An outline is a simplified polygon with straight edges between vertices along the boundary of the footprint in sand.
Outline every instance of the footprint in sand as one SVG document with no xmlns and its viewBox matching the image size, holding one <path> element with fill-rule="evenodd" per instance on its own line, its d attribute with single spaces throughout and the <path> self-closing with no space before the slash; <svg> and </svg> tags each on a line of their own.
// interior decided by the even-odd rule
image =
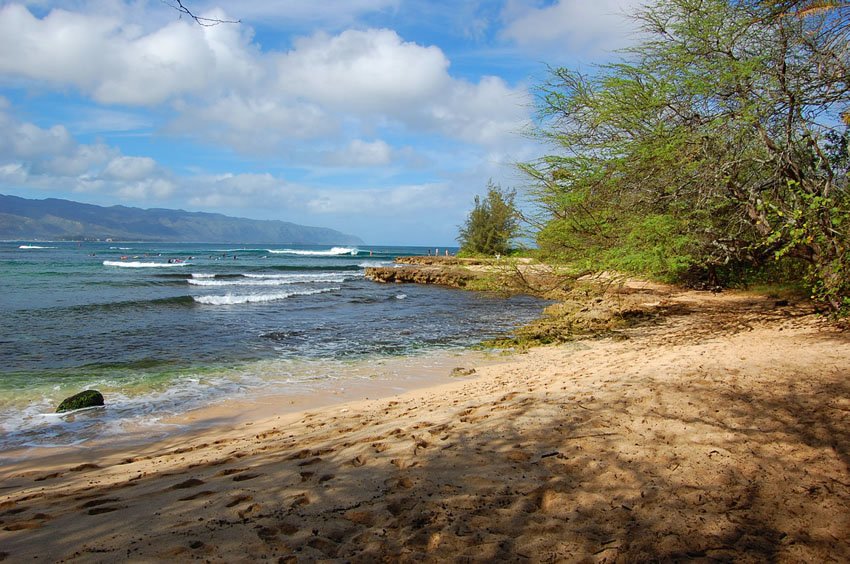
<svg viewBox="0 0 850 564">
<path fill-rule="evenodd" d="M 306 505 L 310 503 L 310 497 L 306 494 L 301 494 L 294 499 L 290 505 L 290 507 L 295 508 L 300 507 Z"/>
<path fill-rule="evenodd" d="M 254 479 L 262 475 L 262 474 L 257 473 L 255 474 L 240 474 L 233 477 L 233 481 L 238 482 L 250 480 Z"/>
<path fill-rule="evenodd" d="M 96 507 L 89 510 L 88 513 L 90 515 L 97 515 L 111 512 L 116 511 L 123 508 L 119 507 L 112 507 L 106 506 L 108 507 Z"/>
<path fill-rule="evenodd" d="M 195 494 L 185 497 L 179 499 L 178 501 L 189 501 L 207 497 L 214 495 L 216 492 L 208 490 L 204 490 Z"/>
<path fill-rule="evenodd" d="M 512 462 L 525 462 L 529 461 L 532 457 L 530 453 L 520 450 L 513 450 L 506 455 L 507 459 Z"/>
<path fill-rule="evenodd" d="M 112 502 L 121 501 L 117 498 L 103 498 L 99 499 L 94 499 L 90 501 L 86 502 L 79 506 L 79 509 L 88 509 L 109 503 L 114 503 Z"/>
<path fill-rule="evenodd" d="M 322 462 L 322 458 L 316 457 L 309 460 L 302 462 L 297 465 L 300 467 L 304 467 L 313 465 Z"/>
<path fill-rule="evenodd" d="M 91 463 L 83 463 L 83 464 L 73 467 L 68 470 L 71 472 L 78 472 L 88 470 L 98 469 L 102 468 L 99 465 Z"/>
<path fill-rule="evenodd" d="M 199 486 L 206 483 L 202 480 L 194 478 L 189 479 L 182 482 L 174 485 L 168 488 L 173 490 L 182 489 L 186 489 Z"/>
<path fill-rule="evenodd" d="M 305 459 L 311 455 L 311 451 L 306 449 L 301 449 L 303 450 L 298 451 L 287 457 L 287 460 Z"/>
<path fill-rule="evenodd" d="M 221 471 L 216 474 L 217 477 L 221 477 L 236 474 L 247 471 L 249 468 L 233 468 L 231 469 L 226 469 Z"/>
<path fill-rule="evenodd" d="M 229 508 L 233 507 L 241 503 L 252 501 L 252 496 L 248 495 L 239 495 L 225 505 Z"/>
<path fill-rule="evenodd" d="M 385 484 L 393 489 L 410 489 L 414 487 L 414 483 L 412 479 L 406 476 L 398 479 L 390 479 L 385 482 Z"/>
<path fill-rule="evenodd" d="M 410 461 L 402 459 L 392 459 L 390 462 L 398 468 L 403 470 L 404 469 L 413 467 L 417 465 L 417 463 L 411 463 Z"/>
<path fill-rule="evenodd" d="M 374 443 L 371 445 L 377 454 L 385 451 L 390 447 L 384 443 Z"/>
<path fill-rule="evenodd" d="M 262 507 L 259 503 L 253 503 L 245 509 L 238 512 L 239 518 L 244 519 L 251 515 L 257 514 L 261 511 Z"/>
<path fill-rule="evenodd" d="M 52 516 L 42 513 L 37 513 L 31 518 L 26 520 L 8 524 L 3 529 L 7 531 L 14 531 L 27 530 L 39 528 L 48 520 L 52 519 Z"/>
</svg>

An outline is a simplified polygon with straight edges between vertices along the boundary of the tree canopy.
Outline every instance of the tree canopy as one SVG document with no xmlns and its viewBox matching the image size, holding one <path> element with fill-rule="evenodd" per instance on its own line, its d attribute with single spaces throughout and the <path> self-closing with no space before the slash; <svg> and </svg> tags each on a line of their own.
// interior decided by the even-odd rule
<svg viewBox="0 0 850 564">
<path fill-rule="evenodd" d="M 490 181 L 487 187 L 487 196 L 483 199 L 475 195 L 473 208 L 469 214 L 465 224 L 460 227 L 458 240 L 460 244 L 460 252 L 465 254 L 484 255 L 506 254 L 510 252 L 512 239 L 516 236 L 519 228 L 518 216 L 514 201 L 515 195 L 514 191 L 504 189 Z"/>
<path fill-rule="evenodd" d="M 645 39 L 616 62 L 589 76 L 567 68 L 551 68 L 549 80 L 539 88 L 539 136 L 552 145 L 553 153 L 520 166 L 534 182 L 532 192 L 544 216 L 537 243 L 550 256 L 592 262 L 592 266 L 650 273 L 712 286 L 732 282 L 748 272 L 779 267 L 799 270 L 816 298 L 837 311 L 850 309 L 850 196 L 848 192 L 848 130 L 843 120 L 850 105 L 848 78 L 848 3 L 738 0 L 657 0 L 638 15 Z"/>
</svg>

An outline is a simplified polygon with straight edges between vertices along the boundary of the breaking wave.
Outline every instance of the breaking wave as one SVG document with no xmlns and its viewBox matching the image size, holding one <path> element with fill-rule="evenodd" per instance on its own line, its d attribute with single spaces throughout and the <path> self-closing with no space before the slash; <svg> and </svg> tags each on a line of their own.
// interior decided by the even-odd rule
<svg viewBox="0 0 850 564">
<path fill-rule="evenodd" d="M 234 295 L 230 294 L 215 296 L 199 296 L 193 298 L 198 303 L 209 305 L 234 305 L 250 303 L 261 303 L 286 299 L 295 296 L 302 296 L 313 295 L 341 290 L 339 287 L 332 287 L 314 290 L 290 292 L 284 292 L 268 294 Z"/>
<path fill-rule="evenodd" d="M 319 251 L 311 250 L 281 249 L 268 249 L 268 252 L 275 254 L 283 254 L 305 256 L 336 256 L 347 255 L 356 256 L 360 249 L 349 247 L 333 247 L 332 249 Z"/>
</svg>

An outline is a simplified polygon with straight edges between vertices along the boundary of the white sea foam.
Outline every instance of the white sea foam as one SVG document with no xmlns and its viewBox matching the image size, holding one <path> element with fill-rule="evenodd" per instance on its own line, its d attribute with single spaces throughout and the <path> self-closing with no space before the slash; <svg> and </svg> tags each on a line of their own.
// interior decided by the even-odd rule
<svg viewBox="0 0 850 564">
<path fill-rule="evenodd" d="M 398 300 L 402 300 L 407 298 L 407 295 L 402 293 L 400 294 L 398 294 L 394 297 Z"/>
<path fill-rule="evenodd" d="M 395 264 L 391 261 L 366 261 L 359 264 L 358 265 L 359 268 L 382 267 L 388 266 L 392 266 Z"/>
<path fill-rule="evenodd" d="M 333 279 L 341 278 L 346 279 L 356 277 L 362 277 L 364 274 L 357 272 L 324 272 L 320 273 L 297 273 L 275 274 L 242 274 L 243 277 L 251 279 L 290 280 L 294 280 L 299 282 L 322 281 L 333 281 Z"/>
<path fill-rule="evenodd" d="M 285 299 L 294 296 L 304 296 L 325 293 L 339 290 L 339 287 L 326 288 L 306 291 L 284 292 L 268 294 L 235 295 L 231 294 L 214 296 L 197 296 L 193 298 L 198 303 L 210 305 L 235 305 L 249 303 L 258 303 L 274 301 Z"/>
<path fill-rule="evenodd" d="M 318 282 L 341 283 L 345 281 L 345 277 L 337 275 L 338 276 L 317 276 L 314 278 L 307 278 L 287 279 L 283 278 L 267 279 L 250 279 L 204 280 L 188 279 L 187 282 L 191 285 L 209 287 L 240 286 L 276 286 L 314 282 Z"/>
<path fill-rule="evenodd" d="M 57 247 L 48 246 L 28 245 L 21 245 L 20 244 L 19 249 L 56 249 Z"/>
<path fill-rule="evenodd" d="M 112 246 L 108 248 L 111 250 L 131 250 L 131 248 L 125 247 L 116 247 Z"/>
<path fill-rule="evenodd" d="M 204 279 L 215 278 L 215 274 L 209 273 L 192 273 L 192 278 L 197 279 Z"/>
<path fill-rule="evenodd" d="M 279 274 L 256 274 L 246 273 L 241 275 L 246 278 L 259 279 L 307 279 L 331 275 L 332 276 L 340 276 L 344 274 L 340 273 L 305 273 L 297 274 L 293 273 Z"/>
<path fill-rule="evenodd" d="M 157 268 L 178 267 L 190 265 L 192 263 L 173 263 L 151 262 L 127 261 L 110 261 L 103 261 L 103 266 L 110 266 L 128 268 Z"/>
<path fill-rule="evenodd" d="M 356 256 L 359 251 L 357 248 L 345 247 L 334 247 L 328 250 L 319 251 L 309 250 L 283 249 L 268 249 L 268 252 L 275 254 L 284 254 L 306 256 L 332 256 L 349 255 Z"/>
</svg>

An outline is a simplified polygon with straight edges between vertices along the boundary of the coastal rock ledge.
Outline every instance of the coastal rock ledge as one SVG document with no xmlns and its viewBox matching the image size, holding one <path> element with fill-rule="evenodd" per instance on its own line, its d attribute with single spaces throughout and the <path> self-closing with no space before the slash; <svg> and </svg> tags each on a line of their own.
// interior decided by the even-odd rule
<svg viewBox="0 0 850 564">
<path fill-rule="evenodd" d="M 365 269 L 365 277 L 378 283 L 406 283 L 429 284 L 463 288 L 472 280 L 477 277 L 474 273 L 456 268 L 448 268 L 437 266 L 405 266 L 390 267 L 370 267 Z"/>
<path fill-rule="evenodd" d="M 63 400 L 57 408 L 56 413 L 60 413 L 89 407 L 104 406 L 104 397 L 98 390 L 86 390 Z"/>
</svg>

